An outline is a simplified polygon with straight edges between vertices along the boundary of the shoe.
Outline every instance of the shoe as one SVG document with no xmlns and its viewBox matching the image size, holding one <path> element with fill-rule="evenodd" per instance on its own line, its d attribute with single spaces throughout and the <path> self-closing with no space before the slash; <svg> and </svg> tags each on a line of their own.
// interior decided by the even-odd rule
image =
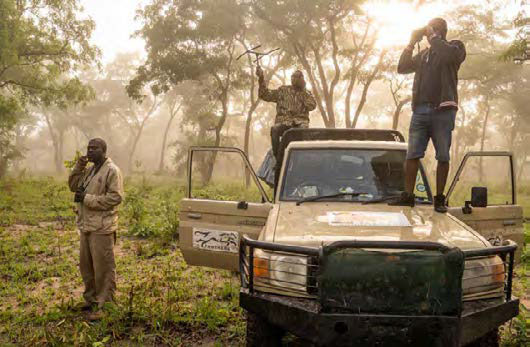
<svg viewBox="0 0 530 347">
<path fill-rule="evenodd" d="M 101 310 L 97 310 L 97 311 L 89 313 L 87 317 L 87 320 L 90 321 L 94 321 L 101 320 L 104 316 L 105 315 L 103 311 Z"/>
<path fill-rule="evenodd" d="M 439 195 L 434 196 L 434 210 L 437 212 L 441 213 L 445 213 L 449 210 L 448 209 L 446 205 L 446 200 L 445 195 L 441 194 Z"/>
<path fill-rule="evenodd" d="M 415 205 L 415 195 L 406 192 L 402 192 L 401 195 L 398 200 L 394 201 L 388 203 L 388 205 L 393 206 L 407 206 L 414 207 Z"/>
</svg>

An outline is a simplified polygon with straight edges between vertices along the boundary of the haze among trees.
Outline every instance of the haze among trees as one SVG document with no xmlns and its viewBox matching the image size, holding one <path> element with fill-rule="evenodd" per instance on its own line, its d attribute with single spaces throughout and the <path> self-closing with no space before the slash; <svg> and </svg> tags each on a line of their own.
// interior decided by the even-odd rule
<svg viewBox="0 0 530 347">
<path fill-rule="evenodd" d="M 407 133 L 409 117 L 412 76 L 397 75 L 396 66 L 402 46 L 383 44 L 377 14 L 364 10 L 369 1 L 349 0 L 282 1 L 270 0 L 153 0 L 138 9 L 137 19 L 141 29 L 130 34 L 145 40 L 146 55 L 136 52 L 118 54 L 113 62 L 101 64 L 99 50 L 89 40 L 96 24 L 84 15 L 78 0 L 56 2 L 42 1 L 3 1 L 0 8 L 0 176 L 25 168 L 34 172 L 64 172 L 64 161 L 72 158 L 77 150 L 83 151 L 89 137 L 101 136 L 108 141 L 111 154 L 128 175 L 137 172 L 165 173 L 182 177 L 187 148 L 191 145 L 232 145 L 242 148 L 257 167 L 269 146 L 268 131 L 274 120 L 274 105 L 258 100 L 254 56 L 237 57 L 248 48 L 261 44 L 261 50 L 281 49 L 261 61 L 271 88 L 289 83 L 292 70 L 301 69 L 317 101 L 317 109 L 311 115 L 311 127 L 392 128 Z M 442 14 L 449 22 L 449 38 L 458 38 L 465 42 L 468 56 L 460 71 L 460 104 L 453 146 L 453 165 L 457 164 L 466 151 L 501 149 L 513 151 L 519 162 L 517 178 L 528 177 L 527 158 L 530 154 L 530 109 L 525 99 L 529 92 L 530 68 L 513 60 L 523 53 L 522 14 L 515 18 L 504 18 L 498 15 L 503 5 L 502 0 L 455 4 L 450 13 Z M 430 1 L 419 1 L 416 6 L 426 6 Z M 205 169 L 205 180 L 212 173 Z"/>
<path fill-rule="evenodd" d="M 464 41 L 468 57 L 460 69 L 459 104 L 451 152 L 451 177 L 467 151 L 492 150 L 514 152 L 518 200 L 523 212 L 525 240 L 530 241 L 530 71 L 527 30 L 530 22 L 523 9 L 510 10 L 523 0 L 85 0 L 0 0 L 0 346 L 64 345 L 75 346 L 245 345 L 246 314 L 239 304 L 240 276 L 231 271 L 186 265 L 180 249 L 181 214 L 194 218 L 181 202 L 187 195 L 187 163 L 189 146 L 228 146 L 242 149 L 257 170 L 270 146 L 270 129 L 275 119 L 275 104 L 259 100 L 255 56 L 240 54 L 260 44 L 259 51 L 277 50 L 259 61 L 270 89 L 289 84 L 292 72 L 301 69 L 318 105 L 310 114 L 310 127 L 396 129 L 408 137 L 413 75 L 397 75 L 397 62 L 414 26 L 424 25 L 435 15 L 448 19 L 449 37 Z M 85 154 L 88 140 L 97 137 L 107 140 L 109 156 L 123 171 L 125 196 L 118 210 L 119 226 L 115 245 L 117 288 L 114 303 L 105 304 L 105 317 L 91 322 L 80 306 L 84 287 L 79 271 L 79 231 L 76 225 L 76 207 L 66 177 L 79 155 Z M 200 153 L 193 154 L 193 198 L 243 202 L 260 202 L 263 198 L 238 153 Z M 512 196 L 506 162 L 497 158 L 471 160 L 448 204 L 457 207 L 469 198 L 470 184 L 488 187 L 488 204 L 508 204 Z M 521 299 L 520 314 L 500 328 L 502 346 L 522 346 L 528 338 L 527 280 L 530 249 L 525 247 L 513 278 L 513 295 Z M 135 28 L 125 28 L 134 39 L 124 42 L 115 38 L 132 3 L 136 7 Z M 433 187 L 436 165 L 432 145 L 422 163 Z M 260 226 L 260 218 L 253 216 L 236 227 L 243 231 Z M 503 221 L 507 230 L 519 230 L 519 215 Z M 131 43 L 145 42 L 145 50 L 121 50 Z M 220 215 L 214 219 L 222 223 L 236 219 Z M 286 336 L 290 346 L 306 344 Z M 114 13 L 108 9 L 122 6 L 124 12 Z M 428 228 L 418 228 L 420 238 Z M 95 8 L 94 19 L 87 14 Z"/>
</svg>

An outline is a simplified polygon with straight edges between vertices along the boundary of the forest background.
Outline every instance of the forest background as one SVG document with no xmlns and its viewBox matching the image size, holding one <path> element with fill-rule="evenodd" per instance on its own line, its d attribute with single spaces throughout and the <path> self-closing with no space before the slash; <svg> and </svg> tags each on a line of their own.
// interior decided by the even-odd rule
<svg viewBox="0 0 530 347">
<path fill-rule="evenodd" d="M 459 109 L 453 140 L 451 170 L 453 174 L 468 150 L 502 150 L 514 152 L 518 200 L 530 217 L 530 66 L 526 63 L 529 8 L 525 1 L 468 0 L 462 1 L 290 0 L 170 0 L 116 1 L 106 7 L 96 2 L 75 0 L 6 0 L 0 2 L 0 264 L 0 296 L 7 298 L 0 310 L 0 343 L 71 342 L 94 344 L 128 340 L 167 343 L 182 335 L 181 343 L 204 341 L 204 330 L 209 341 L 239 342 L 244 335 L 242 313 L 237 307 L 237 280 L 226 273 L 186 268 L 178 250 L 178 203 L 183 194 L 188 147 L 195 145 L 235 146 L 243 149 L 256 169 L 270 147 L 269 130 L 274 121 L 275 106 L 258 100 L 253 56 L 236 59 L 245 50 L 261 43 L 261 50 L 281 49 L 261 61 L 271 88 L 289 83 L 292 71 L 301 69 L 317 101 L 317 109 L 311 113 L 311 127 L 397 129 L 407 136 L 411 113 L 410 104 L 412 76 L 397 75 L 396 64 L 412 30 L 438 15 L 448 19 L 449 37 L 464 41 L 468 55 L 459 73 Z M 95 327 L 71 320 L 70 304 L 79 294 L 80 282 L 75 268 L 77 255 L 71 198 L 63 182 L 75 156 L 85 152 L 88 139 L 101 136 L 108 142 L 109 154 L 125 173 L 127 194 L 121 214 L 123 233 L 118 273 L 122 273 L 115 315 Z M 204 196 L 235 200 L 241 191 L 224 181 L 239 178 L 246 188 L 251 183 L 240 167 L 222 162 L 223 156 L 202 162 L 201 181 L 219 180 L 198 192 Z M 508 162 L 487 159 L 474 161 L 464 177 L 462 200 L 472 182 L 487 184 L 493 201 L 505 203 L 509 180 Z M 520 342 L 525 317 L 506 330 L 506 343 Z M 432 182 L 435 162 L 431 146 L 424 162 Z M 175 279 L 191 278 L 190 283 L 175 285 Z M 167 295 L 165 303 L 158 300 L 161 292 Z M 128 18 L 114 21 L 117 12 Z M 154 269 L 165 269 L 152 277 Z"/>
</svg>

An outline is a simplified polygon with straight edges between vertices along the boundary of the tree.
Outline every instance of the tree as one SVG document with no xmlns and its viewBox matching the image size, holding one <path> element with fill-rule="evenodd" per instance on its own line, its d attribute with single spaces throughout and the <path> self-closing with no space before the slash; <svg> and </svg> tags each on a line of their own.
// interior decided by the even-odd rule
<svg viewBox="0 0 530 347">
<path fill-rule="evenodd" d="M 62 173 L 64 170 L 64 160 L 63 156 L 64 152 L 64 143 L 66 131 L 71 127 L 70 113 L 66 110 L 55 108 L 47 108 L 42 111 L 42 115 L 46 123 L 52 142 L 54 150 L 54 159 L 55 169 L 57 173 Z"/>
<path fill-rule="evenodd" d="M 391 95 L 394 102 L 395 107 L 394 111 L 392 115 L 392 129 L 397 130 L 401 113 L 404 106 L 410 102 L 411 102 L 412 98 L 410 94 L 410 79 L 398 75 L 393 73 L 388 81 Z M 406 90 L 407 96 L 401 94 L 403 90 Z"/>
<path fill-rule="evenodd" d="M 173 86 L 187 80 L 201 81 L 213 87 L 208 93 L 217 101 L 221 109 L 214 128 L 215 134 L 215 147 L 221 144 L 221 132 L 228 116 L 231 92 L 238 87 L 238 80 L 240 67 L 236 59 L 237 39 L 243 28 L 244 8 L 237 0 L 192 0 L 183 2 L 176 0 L 155 0 L 139 12 L 138 18 L 144 24 L 136 34 L 146 41 L 147 59 L 137 70 L 136 76 L 127 87 L 129 95 L 137 99 L 143 98 L 142 89 L 148 84 L 155 95 L 166 92 Z M 210 168 L 210 175 L 213 168 L 214 155 Z"/>
<path fill-rule="evenodd" d="M 173 89 L 167 93 L 164 99 L 164 102 L 167 108 L 168 113 L 169 117 L 165 128 L 161 148 L 160 159 L 159 163 L 158 172 L 161 173 L 164 171 L 164 165 L 165 153 L 167 146 L 167 141 L 170 129 L 173 121 L 176 116 L 179 112 L 182 106 L 182 96 L 174 89 Z"/>
<path fill-rule="evenodd" d="M 17 114 L 18 105 L 14 99 L 4 99 L 0 98 L 0 172 L 0 179 L 6 174 L 8 168 L 9 162 L 21 156 L 22 154 L 20 150 L 14 145 L 14 130 L 16 127 L 18 115 Z"/>
<path fill-rule="evenodd" d="M 295 0 L 289 1 L 267 0 L 253 0 L 252 5 L 256 16 L 266 22 L 271 30 L 277 32 L 277 42 L 284 50 L 293 54 L 302 66 L 308 78 L 325 126 L 336 127 L 337 121 L 335 110 L 337 96 L 342 86 L 340 86 L 342 80 L 347 80 L 346 113 L 350 112 L 350 100 L 354 87 L 360 79 L 362 83 L 362 96 L 353 121 L 348 114 L 346 118 L 346 126 L 354 126 L 363 108 L 369 88 L 373 80 L 378 77 L 385 53 L 374 49 L 374 37 L 377 31 L 372 28 L 370 20 L 358 20 L 355 14 L 361 13 L 362 0 L 321 0 L 313 1 Z M 365 68 L 372 57 L 376 57 L 376 64 L 370 65 L 370 69 Z"/>
<path fill-rule="evenodd" d="M 250 137 L 252 128 L 253 116 L 261 101 L 257 92 L 257 79 L 255 75 L 256 68 L 255 66 L 256 62 L 253 61 L 253 56 L 249 55 L 246 58 L 248 65 L 249 74 L 247 79 L 251 82 L 248 85 L 248 96 L 246 99 L 247 103 L 245 127 L 243 146 L 243 150 L 246 155 L 249 156 Z M 268 64 L 265 68 L 265 72 L 264 72 L 266 80 L 271 79 L 276 73 L 284 61 L 288 59 L 285 55 L 281 54 L 276 57 L 269 59 Z M 250 184 L 250 173 L 247 169 L 245 179 L 247 188 Z M 250 47 L 242 38 L 241 43 L 246 52 Z"/>
<path fill-rule="evenodd" d="M 12 130 L 20 115 L 25 114 L 27 105 L 32 105 L 65 107 L 89 99 L 91 94 L 89 89 L 73 76 L 73 72 L 77 71 L 83 66 L 95 62 L 98 57 L 98 50 L 88 42 L 95 25 L 91 19 L 80 19 L 80 6 L 78 0 L 51 1 L 43 0 L 5 0 L 0 3 L 0 102 L 2 112 L 0 116 L 3 120 L 1 124 L 0 163 L 4 169 L 0 171 L 0 177 L 7 170 L 8 162 L 16 156 L 12 148 Z"/>
</svg>

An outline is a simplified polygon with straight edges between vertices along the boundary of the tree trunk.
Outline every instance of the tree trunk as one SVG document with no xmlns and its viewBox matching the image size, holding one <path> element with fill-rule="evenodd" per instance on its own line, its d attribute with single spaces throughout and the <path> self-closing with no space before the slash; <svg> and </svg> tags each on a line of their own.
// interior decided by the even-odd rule
<svg viewBox="0 0 530 347">
<path fill-rule="evenodd" d="M 397 130 L 399 122 L 399 118 L 401 114 L 402 110 L 402 109 L 407 103 L 411 101 L 411 97 L 407 97 L 407 98 L 400 101 L 399 102 L 397 105 L 393 115 L 393 121 L 392 128 L 393 130 Z"/>
<path fill-rule="evenodd" d="M 166 150 L 168 134 L 173 120 L 180 108 L 180 105 L 179 107 L 175 112 L 171 112 L 170 117 L 167 123 L 164 133 L 161 150 L 158 172 L 160 173 L 164 171 L 164 167 L 165 151 Z"/>
<path fill-rule="evenodd" d="M 485 140 L 486 130 L 491 107 L 490 108 L 489 100 L 487 97 L 485 101 L 486 109 L 485 118 L 483 123 L 482 132 L 481 138 L 480 151 L 484 151 Z M 483 178 L 484 173 L 483 168 L 483 157 L 480 157 L 479 162 L 479 182 L 483 182 Z"/>
<path fill-rule="evenodd" d="M 360 100 L 352 122 L 352 128 L 356 128 L 359 117 L 362 110 L 365 104 L 367 97 L 367 93 L 370 86 L 373 81 L 376 77 L 382 65 L 384 57 L 386 54 L 386 50 L 383 50 L 381 53 L 377 64 L 368 78 L 364 85 L 361 97 L 361 100 Z"/>
<path fill-rule="evenodd" d="M 54 154 L 56 173 L 60 174 L 64 172 L 64 130 L 59 130 L 59 131 L 57 135 L 57 146 L 55 152 L 55 156 Z"/>
<path fill-rule="evenodd" d="M 250 134 L 253 114 L 259 103 L 259 99 L 256 101 L 251 105 L 249 110 L 247 114 L 247 117 L 245 125 L 244 144 L 244 152 L 250 160 L 249 151 Z M 247 188 L 249 187 L 250 183 L 250 172 L 249 170 L 245 170 L 245 183 Z"/>
<path fill-rule="evenodd" d="M 519 166 L 518 170 L 516 174 L 516 181 L 518 182 L 522 182 L 523 175 L 525 167 L 530 164 L 530 163 L 525 162 L 528 155 L 528 151 L 524 150 L 526 151 L 523 151 L 523 155 L 521 157 Z"/>
<path fill-rule="evenodd" d="M 215 129 L 215 142 L 214 146 L 216 147 L 220 146 L 221 138 L 221 131 L 223 127 L 227 117 L 228 113 L 228 87 L 225 87 L 220 98 L 222 105 L 222 115 Z M 215 162 L 218 152 L 214 151 L 211 156 L 208 166 L 207 173 L 205 179 L 205 184 L 208 184 L 211 180 L 213 174 L 213 170 Z"/>
<path fill-rule="evenodd" d="M 347 89 L 345 99 L 345 127 L 348 128 L 352 128 L 351 111 L 351 98 L 356 80 L 356 76 L 357 74 L 356 72 L 352 72 L 352 76 L 350 78 Z"/>
<path fill-rule="evenodd" d="M 8 160 L 6 157 L 2 156 L 0 156 L 0 180 L 4 178 L 7 173 Z"/>
<path fill-rule="evenodd" d="M 57 174 L 61 174 L 64 168 L 63 163 L 63 150 L 64 130 L 59 129 L 57 133 L 54 131 L 50 117 L 48 114 L 44 113 L 44 117 L 47 125 L 52 142 L 54 150 L 54 162 L 55 170 Z"/>
<path fill-rule="evenodd" d="M 291 41 L 296 55 L 299 59 L 302 65 L 302 66 L 308 77 L 312 88 L 312 92 L 317 104 L 317 107 L 321 114 L 324 124 L 328 128 L 333 127 L 328 118 L 327 111 L 322 102 L 322 99 L 318 84 L 315 78 L 310 65 L 305 54 L 304 50 L 295 41 Z"/>
<path fill-rule="evenodd" d="M 462 156 L 466 149 L 466 147 L 462 140 L 462 132 L 465 128 L 465 124 L 467 116 L 467 112 L 466 112 L 465 108 L 459 105 L 459 110 L 462 114 L 461 125 L 457 129 L 455 134 L 454 147 L 454 153 L 453 158 L 451 161 L 451 171 L 455 171 L 457 167 L 460 163 Z"/>
</svg>

